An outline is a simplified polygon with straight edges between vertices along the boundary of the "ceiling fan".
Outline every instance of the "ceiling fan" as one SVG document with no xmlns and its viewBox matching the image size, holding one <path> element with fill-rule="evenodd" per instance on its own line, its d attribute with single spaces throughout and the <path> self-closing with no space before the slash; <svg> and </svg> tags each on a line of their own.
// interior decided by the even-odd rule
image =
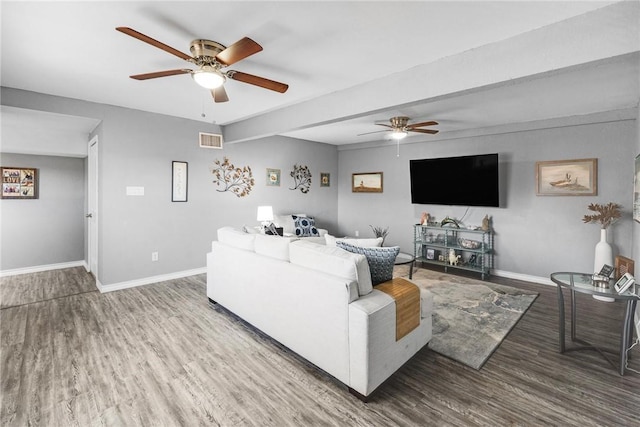
<svg viewBox="0 0 640 427">
<path fill-rule="evenodd" d="M 390 125 L 386 124 L 376 123 L 376 125 L 383 126 L 388 128 L 392 131 L 391 138 L 399 140 L 407 136 L 408 132 L 412 132 L 430 134 L 435 134 L 439 132 L 438 130 L 428 129 L 420 129 L 423 127 L 436 125 L 439 123 L 434 121 L 429 121 L 411 124 L 408 123 L 410 117 L 402 116 L 390 118 Z M 382 132 L 389 132 L 389 130 L 384 130 L 382 131 L 377 131 L 360 134 L 358 136 Z"/>
<path fill-rule="evenodd" d="M 247 36 L 228 47 L 217 42 L 203 39 L 193 40 L 190 45 L 191 56 L 177 50 L 165 44 L 128 27 L 117 27 L 116 30 L 163 50 L 197 66 L 198 70 L 184 69 L 175 69 L 129 76 L 137 81 L 183 74 L 191 74 L 192 78 L 200 85 L 210 90 L 215 102 L 227 102 L 229 98 L 223 85 L 227 78 L 282 93 L 287 91 L 289 85 L 261 77 L 233 70 L 223 71 L 223 69 L 262 50 L 261 46 Z"/>
</svg>

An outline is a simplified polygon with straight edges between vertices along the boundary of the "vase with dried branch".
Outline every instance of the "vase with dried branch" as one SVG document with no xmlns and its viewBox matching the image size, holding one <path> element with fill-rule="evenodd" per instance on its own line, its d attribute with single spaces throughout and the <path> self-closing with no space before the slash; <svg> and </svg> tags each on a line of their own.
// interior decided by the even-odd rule
<svg viewBox="0 0 640 427">
<path fill-rule="evenodd" d="M 371 225 L 370 226 L 373 231 L 376 238 L 382 238 L 382 241 L 381 246 L 384 245 L 384 240 L 385 240 L 388 233 L 389 227 L 384 228 L 380 227 L 375 227 Z"/>
<path fill-rule="evenodd" d="M 613 252 L 612 247 L 607 240 L 607 228 L 617 221 L 621 216 L 621 205 L 611 202 L 605 205 L 591 203 L 588 208 L 593 214 L 584 215 L 583 220 L 584 223 L 599 223 L 601 227 L 600 240 L 595 246 L 594 267 L 594 273 L 598 273 L 603 270 L 603 266 L 609 266 L 613 265 Z M 610 297 L 594 296 L 593 297 L 600 300 L 609 302 L 614 301 Z"/>
<path fill-rule="evenodd" d="M 584 223 L 600 223 L 602 229 L 606 229 L 621 217 L 621 205 L 611 202 L 605 205 L 591 203 L 588 207 L 588 211 L 597 212 L 594 214 L 584 215 L 583 220 Z"/>
</svg>

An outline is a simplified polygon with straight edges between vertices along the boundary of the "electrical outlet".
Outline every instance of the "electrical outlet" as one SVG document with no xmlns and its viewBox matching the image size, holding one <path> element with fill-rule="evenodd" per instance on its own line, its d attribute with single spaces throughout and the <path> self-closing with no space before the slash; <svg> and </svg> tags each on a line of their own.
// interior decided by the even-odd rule
<svg viewBox="0 0 640 427">
<path fill-rule="evenodd" d="M 355 230 L 355 237 L 359 237 L 359 231 L 357 230 Z"/>
<path fill-rule="evenodd" d="M 158 252 L 152 252 L 151 256 L 151 260 L 154 262 L 158 261 L 158 256 L 159 256 Z"/>
</svg>

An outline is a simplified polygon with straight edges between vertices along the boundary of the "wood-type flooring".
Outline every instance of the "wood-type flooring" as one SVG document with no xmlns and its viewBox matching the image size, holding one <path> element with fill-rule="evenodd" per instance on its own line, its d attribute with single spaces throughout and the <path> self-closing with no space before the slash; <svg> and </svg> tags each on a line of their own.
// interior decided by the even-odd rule
<svg viewBox="0 0 640 427">
<path fill-rule="evenodd" d="M 379 388 L 366 405 L 348 393 L 345 386 L 226 312 L 209 304 L 205 292 L 206 276 L 201 275 L 103 294 L 86 285 L 92 278 L 80 268 L 0 278 L 0 426 L 44 425 L 49 426 L 217 425 L 230 426 L 640 426 L 640 375 L 630 372 L 623 377 L 595 351 L 558 354 L 556 287 L 496 278 L 495 282 L 537 291 L 541 295 L 479 372 L 424 348 Z M 587 296 L 578 299 L 579 333 L 585 338 L 616 349 L 624 305 L 598 302 Z M 640 371 L 640 352 L 634 349 L 630 366 Z"/>
</svg>

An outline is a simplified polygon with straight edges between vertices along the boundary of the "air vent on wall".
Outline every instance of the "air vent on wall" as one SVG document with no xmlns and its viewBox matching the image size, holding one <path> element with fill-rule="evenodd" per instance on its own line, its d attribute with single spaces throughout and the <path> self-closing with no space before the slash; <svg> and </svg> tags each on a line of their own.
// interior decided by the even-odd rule
<svg viewBox="0 0 640 427">
<path fill-rule="evenodd" d="M 215 134 L 199 132 L 199 146 L 202 148 L 208 148 L 223 149 L 223 138 L 221 134 Z"/>
</svg>

